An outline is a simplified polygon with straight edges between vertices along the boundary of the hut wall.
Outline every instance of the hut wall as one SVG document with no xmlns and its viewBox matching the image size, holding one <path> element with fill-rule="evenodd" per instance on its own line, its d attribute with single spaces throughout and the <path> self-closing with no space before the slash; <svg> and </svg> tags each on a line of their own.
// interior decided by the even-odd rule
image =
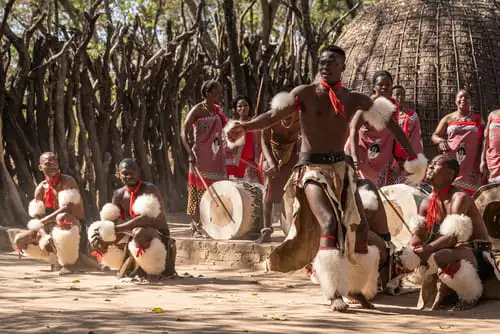
<svg viewBox="0 0 500 334">
<path fill-rule="evenodd" d="M 370 95 L 372 87 L 371 80 L 374 73 L 379 70 L 387 70 L 394 76 L 394 84 L 402 84 L 406 89 L 406 98 L 411 108 L 417 110 L 422 122 L 422 130 L 427 153 L 433 155 L 433 147 L 430 141 L 430 137 L 440 119 L 446 114 L 455 110 L 455 95 L 460 88 L 468 88 L 471 92 L 473 101 L 473 109 L 486 117 L 489 112 L 500 107 L 500 1 L 482 0 L 453 1 L 449 0 L 382 0 L 365 8 L 347 28 L 336 43 L 346 50 L 346 69 L 343 75 L 343 85 Z"/>
</svg>

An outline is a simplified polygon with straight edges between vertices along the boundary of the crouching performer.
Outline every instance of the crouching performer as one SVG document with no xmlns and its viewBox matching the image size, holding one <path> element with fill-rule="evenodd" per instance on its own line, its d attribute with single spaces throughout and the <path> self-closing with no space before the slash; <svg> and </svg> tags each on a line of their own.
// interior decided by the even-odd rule
<svg viewBox="0 0 500 334">
<path fill-rule="evenodd" d="M 125 186 L 115 191 L 112 202 L 103 206 L 100 215 L 101 221 L 94 222 L 89 228 L 88 236 L 91 246 L 96 250 L 95 254 L 103 265 L 115 270 L 120 270 L 121 274 L 132 274 L 136 273 L 144 278 L 170 277 L 176 274 L 175 269 L 175 259 L 176 253 L 175 240 L 170 237 L 169 229 L 167 223 L 163 201 L 160 191 L 155 185 L 141 180 L 139 167 L 135 161 L 130 159 L 124 159 L 119 165 L 119 176 Z M 130 270 L 128 257 L 133 259 L 136 265 Z"/>
<path fill-rule="evenodd" d="M 385 289 L 386 285 L 392 277 L 392 259 L 391 257 L 394 247 L 391 241 L 391 236 L 388 225 L 387 217 L 383 203 L 376 186 L 373 182 L 367 179 L 358 179 L 357 185 L 362 204 L 369 228 L 368 237 L 368 244 L 376 246 L 380 255 L 380 261 L 378 269 L 379 273 L 381 288 Z"/>
<path fill-rule="evenodd" d="M 35 197 L 29 204 L 29 214 L 33 219 L 28 222 L 29 231 L 19 233 L 14 239 L 15 247 L 26 256 L 46 260 L 51 264 L 52 271 L 60 268 L 60 274 L 67 274 L 72 272 L 79 256 L 80 231 L 81 227 L 80 222 L 84 217 L 84 207 L 77 183 L 73 177 L 61 173 L 57 157 L 51 152 L 47 152 L 40 155 L 39 168 L 46 178 L 35 188 Z"/>
<path fill-rule="evenodd" d="M 419 216 L 412 219 L 410 226 L 413 234 L 409 247 L 404 248 L 400 255 L 400 262 L 407 270 L 426 268 L 421 290 L 428 289 L 434 290 L 434 298 L 427 301 L 423 300 L 424 305 L 418 305 L 422 308 L 426 306 L 435 309 L 439 307 L 442 300 L 448 293 L 450 289 L 455 291 L 459 299 L 453 310 L 463 310 L 473 308 L 483 294 L 483 282 L 494 273 L 499 280 L 500 275 L 491 254 L 492 247 L 485 224 L 474 202 L 467 193 L 452 185 L 455 179 L 459 174 L 459 163 L 452 157 L 440 155 L 432 160 L 427 170 L 426 178 L 433 187 L 433 191 L 427 200 L 423 201 L 419 209 Z M 436 281 L 432 287 L 428 283 L 437 272 L 439 290 L 436 286 Z"/>
<path fill-rule="evenodd" d="M 229 124 L 226 131 L 229 141 L 236 141 L 247 131 L 256 131 L 270 127 L 294 112 L 299 111 L 302 135 L 301 148 L 298 162 L 285 188 L 285 203 L 286 217 L 294 220 L 286 240 L 271 255 L 268 263 L 269 269 L 284 272 L 301 269 L 313 261 L 313 270 L 320 283 L 321 289 L 335 311 L 346 311 L 348 307 L 341 296 L 350 296 L 367 309 L 374 306 L 367 300 L 376 293 L 379 257 L 379 253 L 375 246 L 368 246 L 368 226 L 361 205 L 352 167 L 347 163 L 343 149 L 348 129 L 348 121 L 358 109 L 363 111 L 366 119 L 380 128 L 389 127 L 409 154 L 418 162 L 409 142 L 403 131 L 391 117 L 395 107 L 388 99 L 380 98 L 373 101 L 367 96 L 350 92 L 341 85 L 340 76 L 345 67 L 345 53 L 340 47 L 328 46 L 321 51 L 319 63 L 321 81 L 297 87 L 289 93 L 279 93 L 272 101 L 271 110 L 245 123 Z"/>
</svg>

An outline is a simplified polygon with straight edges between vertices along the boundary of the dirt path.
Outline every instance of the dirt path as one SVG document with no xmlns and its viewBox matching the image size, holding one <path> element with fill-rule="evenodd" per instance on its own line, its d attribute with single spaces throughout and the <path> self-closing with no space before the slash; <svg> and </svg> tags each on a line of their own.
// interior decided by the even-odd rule
<svg viewBox="0 0 500 334">
<path fill-rule="evenodd" d="M 500 301 L 489 301 L 481 303 L 476 309 L 464 312 L 426 312 L 415 310 L 417 294 L 396 297 L 382 296 L 375 301 L 378 310 L 368 311 L 353 307 L 348 314 L 338 314 L 330 312 L 317 286 L 312 285 L 304 273 L 298 272 L 291 275 L 243 271 L 218 271 L 211 268 L 178 267 L 179 274 L 190 273 L 193 277 L 166 281 L 165 283 L 145 285 L 120 282 L 109 273 L 90 273 L 62 277 L 47 271 L 47 266 L 37 261 L 25 259 L 19 261 L 14 253 L 0 253 L 0 333 L 220 333 L 224 332 L 247 333 L 339 333 L 350 332 L 367 333 L 375 330 L 379 333 L 454 333 L 497 332 L 500 325 L 498 312 Z"/>
</svg>

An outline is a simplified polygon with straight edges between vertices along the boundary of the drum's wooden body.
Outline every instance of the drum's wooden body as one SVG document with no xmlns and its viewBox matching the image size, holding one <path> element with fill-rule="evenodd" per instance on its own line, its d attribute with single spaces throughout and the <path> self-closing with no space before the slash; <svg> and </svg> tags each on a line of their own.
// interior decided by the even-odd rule
<svg viewBox="0 0 500 334">
<path fill-rule="evenodd" d="M 408 228 L 407 225 L 410 218 L 418 214 L 418 209 L 421 203 L 428 195 L 428 194 L 421 189 L 404 184 L 398 184 L 382 187 L 379 189 L 387 217 L 388 225 L 392 241 L 395 245 L 398 248 L 408 243 L 411 237 L 411 233 Z"/>
<path fill-rule="evenodd" d="M 255 183 L 228 181 L 220 181 L 210 185 L 210 190 L 214 198 L 214 200 L 208 191 L 205 192 L 200 202 L 200 218 L 203 230 L 212 238 L 219 240 L 244 239 L 257 235 L 262 227 L 262 198 L 263 190 L 262 185 Z"/>
<path fill-rule="evenodd" d="M 473 196 L 476 205 L 480 213 L 484 220 L 488 230 L 489 235 L 494 238 L 500 238 L 500 184 L 488 184 L 478 189 Z"/>
</svg>

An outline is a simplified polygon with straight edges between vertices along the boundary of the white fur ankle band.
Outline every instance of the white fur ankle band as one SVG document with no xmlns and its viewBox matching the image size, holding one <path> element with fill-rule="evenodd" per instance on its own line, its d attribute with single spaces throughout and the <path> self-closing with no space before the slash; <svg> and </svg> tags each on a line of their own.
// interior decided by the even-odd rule
<svg viewBox="0 0 500 334">
<path fill-rule="evenodd" d="M 472 235 L 473 229 L 472 221 L 470 217 L 464 215 L 453 214 L 445 217 L 440 227 L 440 234 L 447 236 L 452 236 L 456 237 L 458 242 L 465 242 L 469 240 Z"/>
<path fill-rule="evenodd" d="M 377 247 L 369 245 L 368 248 L 368 253 L 366 254 L 355 253 L 356 263 L 354 264 L 349 263 L 348 267 L 348 271 L 349 293 L 362 293 L 368 300 L 376 296 L 377 290 L 378 267 L 380 259 L 380 254 Z"/>
<path fill-rule="evenodd" d="M 336 294 L 344 295 L 348 292 L 347 269 L 348 269 L 347 260 L 338 249 L 329 249 L 327 250 L 319 250 L 313 262 L 313 272 L 316 278 L 319 282 L 323 293 L 328 300 L 331 300 L 335 298 Z"/>
<path fill-rule="evenodd" d="M 363 112 L 363 119 L 367 122 L 377 130 L 380 131 L 386 127 L 389 121 L 396 109 L 395 105 L 391 101 L 383 97 L 379 97 L 373 101 L 373 105 L 370 109 Z"/>
<path fill-rule="evenodd" d="M 454 273 L 450 273 L 445 270 L 439 269 L 439 277 L 441 281 L 456 292 L 460 299 L 470 303 L 478 300 L 482 296 L 483 290 L 483 286 L 475 267 L 469 262 L 465 260 L 461 260 L 459 269 Z"/>
</svg>

